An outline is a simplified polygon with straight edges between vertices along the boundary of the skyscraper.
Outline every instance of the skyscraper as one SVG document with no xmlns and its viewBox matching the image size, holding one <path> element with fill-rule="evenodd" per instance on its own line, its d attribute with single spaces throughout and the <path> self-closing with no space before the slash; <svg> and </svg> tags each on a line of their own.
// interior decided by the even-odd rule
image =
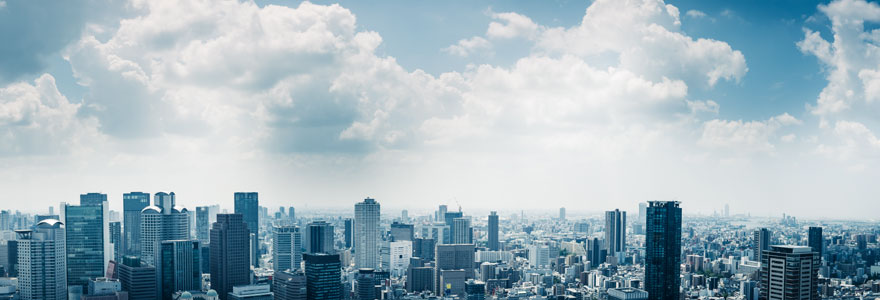
<svg viewBox="0 0 880 300">
<path fill-rule="evenodd" d="M 236 192 L 234 195 L 234 213 L 242 215 L 244 221 L 247 225 L 250 232 L 254 237 L 251 242 L 250 251 L 251 263 L 254 267 L 258 267 L 259 261 L 259 250 L 258 246 L 259 234 L 259 209 L 258 192 Z"/>
<path fill-rule="evenodd" d="M 376 286 L 377 282 L 377 277 L 373 269 L 367 268 L 362 268 L 357 271 L 356 277 L 357 285 L 357 299 L 364 300 L 375 300 L 380 298 L 377 292 Z"/>
<path fill-rule="evenodd" d="M 302 236 L 298 227 L 294 226 L 281 226 L 273 228 L 273 269 L 278 272 L 290 270 L 301 270 L 302 252 L 303 245 L 302 240 Z"/>
<path fill-rule="evenodd" d="M 301 270 L 293 271 L 276 271 L 273 277 L 273 283 L 272 290 L 275 295 L 275 300 L 307 300 L 306 274 Z"/>
<path fill-rule="evenodd" d="M 135 256 L 124 256 L 122 262 L 119 266 L 119 280 L 122 286 L 122 290 L 128 292 L 129 300 L 155 300 L 159 292 L 157 280 L 157 269 L 151 264 L 142 264 L 139 258 Z"/>
<path fill-rule="evenodd" d="M 110 222 L 109 224 L 110 242 L 112 246 L 113 252 L 113 260 L 118 263 L 123 255 L 122 234 L 122 226 L 121 222 Z"/>
<path fill-rule="evenodd" d="M 21 299 L 28 300 L 67 300 L 66 247 L 65 227 L 62 222 L 52 219 L 39 221 L 33 230 L 16 230 L 17 235 L 18 267 L 19 272 L 18 287 Z"/>
<path fill-rule="evenodd" d="M 372 198 L 367 198 L 362 202 L 355 204 L 355 217 L 354 221 L 355 233 L 355 262 L 356 268 L 378 268 L 380 263 L 379 254 L 379 245 L 380 231 L 379 227 L 380 211 L 380 204 Z"/>
<path fill-rule="evenodd" d="M 67 284 L 81 286 L 83 290 L 87 289 L 90 279 L 103 276 L 110 260 L 114 259 L 112 246 L 110 242 L 109 219 L 109 209 L 106 194 L 89 193 L 80 195 L 80 206 L 66 204 L 62 205 L 62 221 L 65 226 L 66 233 L 67 267 Z"/>
<path fill-rule="evenodd" d="M 559 220 L 565 220 L 566 218 L 566 211 L 565 207 L 561 207 L 559 210 Z"/>
<path fill-rule="evenodd" d="M 817 252 L 812 251 L 812 247 L 780 245 L 771 247 L 771 249 L 763 251 L 762 258 L 760 284 L 760 299 L 773 300 L 820 300 L 818 293 L 818 270 L 820 259 Z"/>
<path fill-rule="evenodd" d="M 339 254 L 326 254 L 321 253 L 317 254 L 304 254 L 303 259 L 305 263 L 305 268 L 307 291 L 307 299 L 314 300 L 338 300 L 342 299 L 341 269 L 341 264 Z"/>
<path fill-rule="evenodd" d="M 390 232 L 392 241 L 412 241 L 414 238 L 414 224 L 406 224 L 394 221 L 390 227 Z"/>
<path fill-rule="evenodd" d="M 679 299 L 681 255 L 681 237 L 682 211 L 677 201 L 650 201 L 646 213 L 646 234 L 645 287 L 650 300 Z"/>
<path fill-rule="evenodd" d="M 460 211 L 456 212 L 446 212 L 444 218 L 444 223 L 449 229 L 449 236 L 444 235 L 443 243 L 448 244 L 453 243 L 453 240 L 456 234 L 454 224 L 454 219 L 463 217 L 463 213 Z"/>
<path fill-rule="evenodd" d="M 175 291 L 182 291 L 201 290 L 201 271 L 200 260 L 201 256 L 199 242 L 194 240 L 174 240 L 172 241 L 162 241 L 159 253 L 161 263 L 159 268 L 161 269 L 159 285 L 160 284 L 161 299 L 166 300 L 171 300 Z"/>
<path fill-rule="evenodd" d="M 617 256 L 618 253 L 626 251 L 626 212 L 616 209 L 613 211 L 606 211 L 605 220 L 605 241 L 609 256 Z"/>
<path fill-rule="evenodd" d="M 461 217 L 453 219 L 452 231 L 454 234 L 452 242 L 454 244 L 468 244 L 472 243 L 473 237 L 473 233 L 472 229 L 470 225 L 470 219 Z"/>
<path fill-rule="evenodd" d="M 346 249 L 351 249 L 353 240 L 353 220 L 350 218 L 346 218 L 344 221 L 344 241 Z"/>
<path fill-rule="evenodd" d="M 209 230 L 210 232 L 210 208 L 207 206 L 200 206 L 196 208 L 196 219 L 195 223 L 196 231 L 196 239 L 200 241 L 203 244 L 208 244 L 210 241 L 209 236 L 210 238 Z"/>
<path fill-rule="evenodd" d="M 447 205 L 439 205 L 438 210 L 435 217 L 435 221 L 439 222 L 444 221 L 445 221 L 445 216 L 447 212 Z"/>
<path fill-rule="evenodd" d="M 442 290 L 440 283 L 443 271 L 463 270 L 464 276 L 460 283 L 462 287 L 465 279 L 474 279 L 474 254 L 475 246 L 472 244 L 445 244 L 443 245 L 437 245 L 435 255 L 436 259 L 435 270 L 435 289 L 434 287 L 435 294 L 440 294 Z"/>
<path fill-rule="evenodd" d="M 150 193 L 132 192 L 123 194 L 123 241 L 124 255 L 140 255 L 141 227 L 141 211 L 145 208 L 150 205 Z"/>
<path fill-rule="evenodd" d="M 250 232 L 241 214 L 218 214 L 216 223 L 212 224 L 210 254 L 210 268 L 211 288 L 217 291 L 220 299 L 226 300 L 228 293 L 232 291 L 233 286 L 250 284 L 250 265 L 249 256 Z"/>
<path fill-rule="evenodd" d="M 820 260 L 823 255 L 824 248 L 823 227 L 809 227 L 808 238 L 808 244 L 812 249 L 812 251 L 818 253 Z"/>
<path fill-rule="evenodd" d="M 591 239 L 587 239 L 586 244 L 586 258 L 589 262 L 591 267 L 595 268 L 605 261 L 605 256 L 607 255 L 607 251 L 602 243 L 602 241 L 597 238 L 593 238 Z"/>
<path fill-rule="evenodd" d="M 332 225 L 325 221 L 320 220 L 309 223 L 306 228 L 305 239 L 306 253 L 326 253 L 330 254 L 335 253 L 334 246 L 334 229 Z"/>
<path fill-rule="evenodd" d="M 159 192 L 154 195 L 155 205 L 149 206 L 143 209 L 141 215 L 141 254 L 140 258 L 142 263 L 147 263 L 158 267 L 159 265 L 157 252 L 161 246 L 161 242 L 167 240 L 190 240 L 190 234 L 189 217 L 187 209 L 176 205 L 176 197 L 174 193 L 169 193 Z"/>
<path fill-rule="evenodd" d="M 645 224 L 646 222 L 646 215 L 647 203 L 643 202 L 640 202 L 639 205 L 639 214 L 638 218 L 639 218 L 638 222 L 642 224 Z"/>
<path fill-rule="evenodd" d="M 488 217 L 488 246 L 489 250 L 496 251 L 500 250 L 499 237 L 499 220 L 496 211 L 491 211 Z"/>
<path fill-rule="evenodd" d="M 770 250 L 770 239 L 771 241 L 770 231 L 766 228 L 760 228 L 754 231 L 753 242 L 753 255 L 752 260 L 760 262 L 764 261 L 763 260 L 762 256 L 764 250 Z"/>
</svg>

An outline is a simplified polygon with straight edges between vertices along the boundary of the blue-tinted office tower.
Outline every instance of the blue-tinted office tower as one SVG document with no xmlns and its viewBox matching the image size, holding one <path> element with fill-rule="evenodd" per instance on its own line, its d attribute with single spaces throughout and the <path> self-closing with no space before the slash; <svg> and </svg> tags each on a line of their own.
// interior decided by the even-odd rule
<svg viewBox="0 0 880 300">
<path fill-rule="evenodd" d="M 350 218 L 346 218 L 344 221 L 344 241 L 346 249 L 351 249 L 352 245 L 353 224 L 353 220 Z"/>
<path fill-rule="evenodd" d="M 259 209 L 258 193 L 254 192 L 236 192 L 234 195 L 234 213 L 242 215 L 244 221 L 247 225 L 249 230 L 254 236 L 251 246 L 251 263 L 254 267 L 258 267 L 259 259 L 258 251 L 259 229 Z"/>
<path fill-rule="evenodd" d="M 209 243 L 210 219 L 210 208 L 207 206 L 200 206 L 196 208 L 196 219 L 195 223 L 196 233 L 196 239 L 200 241 L 203 245 Z"/>
<path fill-rule="evenodd" d="M 645 275 L 645 289 L 649 294 L 649 300 L 680 299 L 680 293 L 681 235 L 682 218 L 682 211 L 677 201 L 650 201 L 646 213 L 646 246 Z"/>
<path fill-rule="evenodd" d="M 200 267 L 201 250 L 198 241 L 190 240 L 176 240 L 174 241 L 163 241 L 159 252 L 161 264 L 160 285 L 161 299 L 166 300 L 171 300 L 175 291 L 184 291 L 201 290 L 201 274 Z"/>
<path fill-rule="evenodd" d="M 821 259 L 823 255 L 824 246 L 823 233 L 823 227 L 809 227 L 808 238 L 808 244 L 812 249 L 812 251 L 818 253 L 818 257 Z"/>
<path fill-rule="evenodd" d="M 61 204 L 63 222 L 66 230 L 67 276 L 67 286 L 81 286 L 86 291 L 91 278 L 103 277 L 109 261 L 113 259 L 113 250 L 110 241 L 110 234 L 108 221 L 109 217 L 109 209 L 106 194 L 89 193 L 80 196 L 80 205 Z"/>
<path fill-rule="evenodd" d="M 110 242 L 112 246 L 113 250 L 113 259 L 116 263 L 120 262 L 123 255 L 122 242 L 122 226 L 121 222 L 109 222 Z"/>
<path fill-rule="evenodd" d="M 306 253 L 326 253 L 331 254 L 335 252 L 333 245 L 334 239 L 334 229 L 332 225 L 324 221 L 316 221 L 308 224 L 305 236 L 305 243 Z"/>
<path fill-rule="evenodd" d="M 141 249 L 140 245 L 141 239 L 141 211 L 148 206 L 150 206 L 150 194 L 141 192 L 133 192 L 123 194 L 123 242 L 124 255 L 140 255 Z"/>
<path fill-rule="evenodd" d="M 500 250 L 499 237 L 499 219 L 496 211 L 491 211 L 491 212 L 488 218 L 488 246 L 489 250 L 496 251 Z"/>
<path fill-rule="evenodd" d="M 218 214 L 216 223 L 212 223 L 210 253 L 210 270 L 211 288 L 217 292 L 221 300 L 226 300 L 229 292 L 232 292 L 233 286 L 250 284 L 249 240 L 250 232 L 241 214 Z"/>
<path fill-rule="evenodd" d="M 320 253 L 318 254 L 304 254 L 306 280 L 307 292 L 307 299 L 314 300 L 342 300 L 341 265 L 339 254 L 326 254 Z"/>
<path fill-rule="evenodd" d="M 142 264 L 139 258 L 135 256 L 124 256 L 122 262 L 119 266 L 119 280 L 122 286 L 122 290 L 128 292 L 129 300 L 153 300 L 157 298 L 158 288 L 157 279 L 158 277 L 156 268 L 150 264 Z"/>
</svg>

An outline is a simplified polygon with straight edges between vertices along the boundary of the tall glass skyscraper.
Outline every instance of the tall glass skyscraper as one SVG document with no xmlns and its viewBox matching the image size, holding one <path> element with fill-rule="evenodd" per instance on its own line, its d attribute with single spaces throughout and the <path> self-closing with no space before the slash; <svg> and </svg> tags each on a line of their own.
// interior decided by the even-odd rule
<svg viewBox="0 0 880 300">
<path fill-rule="evenodd" d="M 114 259 L 112 255 L 113 251 L 110 241 L 110 236 L 108 220 L 110 216 L 106 194 L 89 193 L 81 195 L 79 206 L 62 204 L 62 216 L 66 231 L 67 271 L 67 284 L 71 286 L 75 285 L 82 286 L 82 290 L 87 290 L 90 279 L 104 276 L 105 271 L 110 260 Z"/>
<path fill-rule="evenodd" d="M 344 221 L 344 241 L 346 249 L 351 249 L 353 236 L 352 237 L 353 231 L 353 220 L 350 218 L 346 218 Z"/>
<path fill-rule="evenodd" d="M 248 228 L 253 235 L 253 239 L 250 246 L 251 252 L 251 263 L 254 267 L 258 267 L 259 259 L 259 250 L 258 246 L 259 234 L 259 209 L 260 211 L 258 196 L 258 192 L 236 192 L 234 195 L 234 212 L 241 215 Z"/>
<path fill-rule="evenodd" d="M 155 194 L 154 199 L 156 205 L 146 207 L 142 210 L 141 221 L 141 261 L 159 267 L 157 250 L 158 252 L 162 241 L 169 240 L 190 240 L 190 234 L 189 217 L 187 209 L 176 205 L 176 198 L 174 193 L 168 193 L 160 192 Z"/>
<path fill-rule="evenodd" d="M 499 219 L 496 211 L 491 211 L 488 217 L 488 248 L 492 251 L 496 251 L 500 250 L 499 237 Z"/>
<path fill-rule="evenodd" d="M 218 214 L 216 222 L 212 224 L 210 254 L 210 270 L 211 288 L 218 292 L 220 300 L 226 300 L 228 295 L 232 290 L 234 286 L 250 284 L 249 238 L 250 232 L 241 214 Z"/>
<path fill-rule="evenodd" d="M 307 224 L 305 235 L 305 247 L 307 253 L 326 253 L 330 254 L 335 253 L 334 246 L 334 227 L 325 221 L 315 221 Z"/>
<path fill-rule="evenodd" d="M 143 209 L 150 205 L 150 194 L 141 192 L 132 192 L 123 194 L 123 241 L 124 255 L 132 255 L 139 256 L 141 251 L 140 245 L 141 237 L 141 213 Z"/>
<path fill-rule="evenodd" d="M 110 241 L 113 251 L 113 260 L 118 263 L 120 262 L 123 255 L 122 242 L 122 226 L 121 222 L 109 222 Z"/>
<path fill-rule="evenodd" d="M 196 208 L 196 219 L 195 223 L 196 231 L 196 239 L 200 241 L 203 245 L 209 243 L 210 217 L 210 208 L 207 206 L 200 206 Z"/>
<path fill-rule="evenodd" d="M 342 295 L 341 272 L 341 264 L 339 254 L 325 254 L 304 254 L 305 268 L 307 291 L 307 299 L 314 300 L 338 300 L 343 299 Z"/>
<path fill-rule="evenodd" d="M 380 260 L 379 253 L 379 245 L 380 231 L 379 227 L 380 211 L 380 204 L 372 198 L 367 198 L 362 202 L 355 204 L 355 218 L 354 222 L 355 232 L 355 262 L 356 268 L 371 268 L 375 269 L 379 267 Z"/>
<path fill-rule="evenodd" d="M 190 240 L 175 240 L 171 241 L 162 241 L 159 253 L 161 264 L 160 268 L 161 272 L 159 284 L 160 284 L 161 299 L 172 299 L 172 295 L 177 291 L 192 291 L 201 289 L 201 270 L 200 266 L 201 250 L 198 241 Z"/>
<path fill-rule="evenodd" d="M 809 227 L 808 238 L 808 244 L 812 249 L 813 252 L 817 252 L 821 260 L 823 253 L 824 248 L 823 227 Z"/>
<path fill-rule="evenodd" d="M 62 222 L 52 219 L 48 219 L 39 222 L 33 230 L 17 230 L 17 249 L 19 274 L 18 279 L 18 288 L 20 299 L 29 300 L 67 300 L 66 249 L 65 227 Z"/>
<path fill-rule="evenodd" d="M 680 295 L 681 234 L 682 218 L 682 211 L 677 201 L 650 201 L 646 213 L 646 246 L 645 275 L 645 289 L 649 294 L 649 300 L 679 299 Z"/>
<path fill-rule="evenodd" d="M 617 256 L 618 253 L 626 251 L 626 212 L 616 209 L 613 211 L 606 211 L 605 218 L 605 238 L 606 248 L 608 251 L 608 255 Z"/>
<path fill-rule="evenodd" d="M 753 255 L 752 259 L 759 262 L 763 260 L 762 257 L 764 251 L 770 249 L 771 233 L 767 228 L 760 228 L 754 231 L 753 244 Z"/>
</svg>

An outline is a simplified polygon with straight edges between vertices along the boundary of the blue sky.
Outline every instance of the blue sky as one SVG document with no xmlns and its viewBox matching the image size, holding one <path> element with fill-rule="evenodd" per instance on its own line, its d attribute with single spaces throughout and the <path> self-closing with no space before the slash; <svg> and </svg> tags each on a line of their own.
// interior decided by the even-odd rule
<svg viewBox="0 0 880 300">
<path fill-rule="evenodd" d="M 473 210 L 510 206 L 538 209 L 566 206 L 571 213 L 635 208 L 638 201 L 678 198 L 693 213 L 710 213 L 728 203 L 734 211 L 768 215 L 790 214 L 821 218 L 815 211 L 792 204 L 840 199 L 835 218 L 874 217 L 847 209 L 856 206 L 880 208 L 872 198 L 878 191 L 870 182 L 879 168 L 880 57 L 880 4 L 862 0 L 808 1 L 711 1 L 613 0 L 583 1 L 312 1 L 67 1 L 64 6 L 44 7 L 32 1 L 2 0 L 0 8 L 0 84 L 0 186 L 36 210 L 85 192 L 107 192 L 112 200 L 128 190 L 175 191 L 186 206 L 214 202 L 240 190 L 259 190 L 268 205 L 345 208 L 369 194 L 390 208 L 427 209 L 460 200 Z"/>
</svg>

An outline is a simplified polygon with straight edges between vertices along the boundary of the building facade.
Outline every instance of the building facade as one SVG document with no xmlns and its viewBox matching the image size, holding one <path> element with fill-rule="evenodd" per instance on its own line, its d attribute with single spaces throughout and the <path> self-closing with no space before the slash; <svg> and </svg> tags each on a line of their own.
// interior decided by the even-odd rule
<svg viewBox="0 0 880 300">
<path fill-rule="evenodd" d="M 651 201 L 646 211 L 645 288 L 649 295 L 649 300 L 679 299 L 681 282 L 680 276 L 681 254 L 681 237 L 682 211 L 677 201 Z"/>
<path fill-rule="evenodd" d="M 379 230 L 380 208 L 380 204 L 372 198 L 367 198 L 362 202 L 355 204 L 355 216 L 354 223 L 355 233 L 354 237 L 355 241 L 355 264 L 356 268 L 378 268 L 380 263 L 379 250 L 380 228 Z"/>
<path fill-rule="evenodd" d="M 217 222 L 211 225 L 210 268 L 211 288 L 215 290 L 221 300 L 226 300 L 234 286 L 250 284 L 250 262 L 249 258 L 250 232 L 241 214 L 217 214 Z"/>
</svg>

